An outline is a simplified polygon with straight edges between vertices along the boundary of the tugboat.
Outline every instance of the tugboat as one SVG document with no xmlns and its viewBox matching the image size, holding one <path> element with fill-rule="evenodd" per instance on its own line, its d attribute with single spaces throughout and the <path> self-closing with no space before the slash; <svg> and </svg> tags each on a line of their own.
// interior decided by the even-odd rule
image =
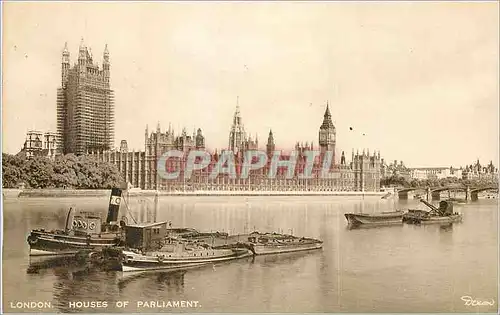
<svg viewBox="0 0 500 315">
<path fill-rule="evenodd" d="M 399 224 L 403 223 L 402 219 L 403 219 L 404 212 L 400 210 L 390 212 L 384 212 L 372 214 L 364 214 L 346 213 L 345 216 L 348 222 L 351 226 L 370 225 L 382 225 Z"/>
<path fill-rule="evenodd" d="M 251 256 L 252 254 L 246 247 L 237 247 L 229 249 L 216 249 L 203 242 L 191 241 L 169 236 L 167 230 L 167 221 L 164 222 L 129 225 L 125 226 L 125 247 L 122 252 L 123 256 L 122 267 L 123 272 L 154 270 L 169 270 L 182 269 L 206 265 L 211 263 L 227 261 Z"/>
<path fill-rule="evenodd" d="M 101 222 L 101 218 L 98 213 L 88 212 L 80 212 L 74 215 L 72 207 L 68 212 L 64 230 L 55 230 L 47 231 L 44 229 L 33 229 L 27 239 L 30 249 L 30 256 L 63 256 L 74 255 L 82 252 L 90 252 L 103 249 L 109 247 L 121 245 L 122 235 L 122 230 L 117 221 L 121 198 L 122 189 L 117 188 L 113 188 L 111 192 L 107 217 L 106 222 Z"/>
<path fill-rule="evenodd" d="M 274 233 L 266 233 L 252 232 L 248 238 L 248 245 L 251 251 L 256 255 L 274 254 L 285 253 L 309 250 L 321 249 L 323 245 L 322 241 L 310 238 L 301 237 L 301 238 L 289 235 Z"/>
<path fill-rule="evenodd" d="M 462 221 L 462 215 L 456 212 L 453 212 L 453 204 L 449 201 L 441 201 L 438 208 L 429 203 L 422 199 L 419 200 L 430 208 L 430 211 L 420 210 L 409 210 L 403 217 L 403 222 L 410 224 L 433 224 L 437 223 L 442 224 L 448 224 Z"/>
</svg>

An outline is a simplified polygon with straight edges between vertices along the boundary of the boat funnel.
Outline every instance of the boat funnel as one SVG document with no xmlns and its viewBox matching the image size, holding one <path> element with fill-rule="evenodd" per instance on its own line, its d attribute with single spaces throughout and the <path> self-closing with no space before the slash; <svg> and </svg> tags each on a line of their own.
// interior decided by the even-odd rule
<svg viewBox="0 0 500 315">
<path fill-rule="evenodd" d="M 122 189 L 118 188 L 112 188 L 109 204 L 108 213 L 106 223 L 117 222 L 118 218 L 119 211 L 122 195 Z"/>
</svg>

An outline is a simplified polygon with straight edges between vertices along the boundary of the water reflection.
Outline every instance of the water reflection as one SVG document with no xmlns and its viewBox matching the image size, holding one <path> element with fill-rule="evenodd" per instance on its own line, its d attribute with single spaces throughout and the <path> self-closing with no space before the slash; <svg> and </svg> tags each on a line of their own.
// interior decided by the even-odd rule
<svg viewBox="0 0 500 315">
<path fill-rule="evenodd" d="M 357 225 L 347 224 L 345 228 L 347 230 L 369 230 L 388 229 L 401 228 L 403 225 L 402 221 L 401 223 L 385 224 L 363 224 Z"/>
<path fill-rule="evenodd" d="M 88 311 L 88 307 L 72 307 L 71 302 L 80 301 L 104 301 L 112 305 L 118 297 L 117 277 L 117 272 L 109 272 L 105 273 L 93 272 L 85 272 L 84 269 L 63 268 L 54 270 L 55 279 L 53 286 L 53 294 L 55 305 L 61 312 L 75 312 Z"/>
<path fill-rule="evenodd" d="M 253 256 L 251 260 L 251 264 L 256 264 L 264 266 L 277 266 L 290 264 L 306 257 L 314 257 L 319 258 L 322 254 L 322 249 L 317 250 L 307 251 L 300 252 L 277 254 L 264 255 L 260 256 Z"/>
<path fill-rule="evenodd" d="M 178 293 L 183 293 L 184 285 L 184 278 L 188 270 L 179 270 L 175 271 L 157 271 L 134 273 L 124 273 L 119 275 L 118 286 L 119 290 L 124 290 L 126 286 L 133 282 L 138 281 L 149 281 L 153 282 L 156 287 L 161 290 L 168 291 L 172 291 Z"/>
<path fill-rule="evenodd" d="M 46 269 L 54 268 L 59 267 L 65 267 L 76 266 L 81 264 L 81 262 L 77 260 L 74 256 L 60 257 L 55 257 L 33 256 L 29 258 L 29 264 L 27 270 L 26 269 L 27 274 L 38 274 L 42 271 Z"/>
<path fill-rule="evenodd" d="M 285 231 L 297 235 L 318 238 L 324 241 L 322 250 L 281 255 L 261 256 L 187 270 L 124 275 L 120 272 L 94 272 L 79 264 L 67 264 L 59 259 L 42 262 L 29 261 L 26 237 L 33 228 L 59 229 L 64 227 L 65 217 L 70 206 L 86 211 L 101 211 L 104 218 L 108 200 L 87 198 L 52 200 L 34 198 L 4 203 L 3 289 L 6 312 L 19 311 L 9 308 L 9 302 L 24 297 L 36 296 L 40 300 L 52 301 L 58 311 L 112 312 L 169 311 L 164 309 L 114 309 L 113 300 L 201 300 L 202 308 L 188 311 L 241 313 L 246 312 L 399 312 L 469 312 L 460 299 L 463 292 L 484 297 L 497 296 L 498 238 L 498 221 L 497 200 L 486 200 L 459 206 L 465 220 L 458 224 L 439 226 L 392 225 L 349 230 L 344 213 L 360 212 L 369 213 L 421 207 L 417 200 L 393 201 L 378 199 L 315 197 L 235 197 L 225 198 L 161 197 L 157 221 L 172 221 L 173 227 L 192 227 L 204 232 L 221 231 L 236 233 Z M 153 202 L 130 198 L 129 206 L 136 219 L 151 217 Z M 110 306 L 106 309 L 69 308 L 69 301 L 107 301 Z M 484 308 L 479 311 L 495 311 L 495 308 Z"/>
<path fill-rule="evenodd" d="M 453 223 L 447 223 L 449 224 L 444 224 L 440 225 L 440 230 L 444 232 L 452 232 L 453 230 Z"/>
</svg>

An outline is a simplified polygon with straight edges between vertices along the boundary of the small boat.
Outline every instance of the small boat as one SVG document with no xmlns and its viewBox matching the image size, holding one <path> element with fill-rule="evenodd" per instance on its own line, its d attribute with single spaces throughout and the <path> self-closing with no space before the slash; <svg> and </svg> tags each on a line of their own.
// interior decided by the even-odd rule
<svg viewBox="0 0 500 315">
<path fill-rule="evenodd" d="M 388 199 L 392 196 L 394 195 L 390 192 L 389 192 L 387 193 L 380 198 L 383 199 Z"/>
<path fill-rule="evenodd" d="M 81 212 L 74 214 L 72 207 L 68 212 L 64 230 L 55 230 L 47 231 L 44 229 L 36 229 L 31 231 L 27 239 L 30 249 L 30 256 L 63 256 L 74 255 L 82 251 L 86 251 L 90 252 L 108 247 L 120 245 L 122 237 L 120 224 L 117 222 L 122 190 L 118 188 L 113 188 L 111 192 L 107 218 L 106 222 L 101 222 L 101 217 L 99 213 L 89 212 Z"/>
<path fill-rule="evenodd" d="M 251 256 L 252 254 L 247 247 L 238 247 L 227 249 L 217 249 L 203 242 L 186 240 L 181 238 L 171 237 L 167 235 L 167 222 L 160 222 L 126 226 L 125 248 L 123 249 L 122 272 L 154 270 L 174 270 L 201 266 L 213 263 L 227 261 Z"/>
<path fill-rule="evenodd" d="M 398 210 L 391 212 L 385 212 L 369 214 L 365 214 L 357 213 L 359 214 L 350 213 L 346 213 L 345 216 L 349 224 L 353 226 L 366 225 L 381 225 L 398 224 L 402 224 L 402 222 L 404 211 Z"/>
<path fill-rule="evenodd" d="M 323 245 L 322 241 L 310 238 L 300 237 L 296 237 L 292 235 L 288 235 L 275 233 L 265 233 L 253 232 L 249 235 L 247 244 L 252 252 L 256 255 L 274 254 L 285 253 L 309 250 L 321 249 Z"/>
<path fill-rule="evenodd" d="M 429 203 L 422 199 L 420 201 L 425 204 L 431 209 L 430 211 L 422 210 L 409 210 L 403 217 L 403 222 L 410 224 L 448 224 L 462 221 L 462 215 L 456 212 L 453 212 L 453 204 L 449 201 L 441 201 L 438 208 Z"/>
</svg>

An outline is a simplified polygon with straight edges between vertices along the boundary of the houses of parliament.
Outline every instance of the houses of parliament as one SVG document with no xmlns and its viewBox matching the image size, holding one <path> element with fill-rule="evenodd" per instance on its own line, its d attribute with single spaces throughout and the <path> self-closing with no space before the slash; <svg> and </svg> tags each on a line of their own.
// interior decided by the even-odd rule
<svg viewBox="0 0 500 315">
<path fill-rule="evenodd" d="M 330 110 L 327 104 L 322 123 L 319 128 L 319 147 L 315 149 L 313 143 L 297 144 L 294 149 L 297 153 L 296 171 L 292 179 L 286 177 L 286 168 L 278 169 L 276 178 L 268 178 L 271 158 L 276 147 L 273 131 L 269 131 L 266 146 L 268 162 L 263 168 L 251 171 L 248 178 L 231 178 L 226 174 L 221 174 L 214 179 L 210 178 L 210 166 L 217 162 L 221 152 L 217 150 L 211 153 L 212 163 L 205 169 L 196 171 L 188 178 L 184 179 L 184 167 L 188 154 L 192 150 L 205 150 L 205 138 L 200 128 L 189 134 L 185 128 L 177 134 L 170 126 L 164 131 L 158 123 L 155 130 L 150 130 L 146 125 L 145 132 L 145 151 L 128 151 L 126 140 L 122 140 L 119 149 L 93 153 L 99 161 L 105 161 L 116 165 L 126 181 L 135 187 L 147 190 L 180 191 L 323 191 L 380 191 L 380 154 L 367 152 L 357 153 L 352 152 L 350 163 L 342 151 L 339 163 L 333 162 L 330 171 L 331 176 L 324 178 L 320 176 L 304 179 L 298 176 L 305 167 L 306 161 L 305 151 L 314 150 L 319 150 L 320 154 L 314 164 L 313 175 L 321 172 L 322 160 L 326 151 L 336 152 L 336 130 L 331 118 Z M 232 125 L 229 132 L 228 149 L 234 153 L 236 169 L 241 169 L 244 155 L 247 150 L 260 150 L 258 136 L 253 137 L 245 131 L 239 106 L 237 106 L 234 115 Z M 175 179 L 165 179 L 160 176 L 157 168 L 160 157 L 169 150 L 178 150 L 184 152 L 184 158 L 172 161 L 168 166 L 180 171 L 180 175 Z M 286 154 L 282 153 L 281 157 L 286 159 Z M 339 160 L 334 156 L 333 161 Z"/>
<path fill-rule="evenodd" d="M 200 128 L 190 133 L 185 129 L 176 132 L 170 125 L 165 131 L 158 122 L 156 129 L 151 130 L 146 126 L 144 136 L 144 151 L 129 150 L 126 141 L 122 140 L 119 149 L 110 149 L 114 136 L 114 98 L 113 91 L 110 87 L 110 55 L 107 47 L 104 48 L 102 69 L 93 61 L 93 57 L 82 41 L 79 49 L 78 62 L 70 68 L 69 51 L 65 45 L 62 56 L 61 86 L 58 90 L 57 111 L 57 145 L 60 153 L 88 154 L 100 160 L 116 165 L 124 180 L 134 187 L 147 190 L 186 191 L 345 191 L 380 191 L 380 154 L 371 154 L 367 151 L 352 153 L 349 163 L 343 151 L 339 158 L 334 155 L 329 172 L 331 176 L 324 178 L 320 176 L 304 179 L 299 176 L 306 163 L 305 151 L 319 150 L 320 154 L 315 161 L 312 174 L 320 174 L 326 152 L 336 152 L 336 129 L 333 123 L 328 103 L 318 133 L 318 147 L 314 147 L 313 143 L 297 143 L 293 149 L 296 153 L 296 170 L 293 177 L 286 176 L 284 168 L 278 169 L 277 177 L 268 178 L 271 159 L 276 147 L 274 133 L 270 130 L 265 147 L 268 158 L 268 162 L 263 168 L 251 171 L 249 178 L 232 178 L 226 174 L 211 178 L 209 174 L 209 168 L 218 161 L 220 151 L 211 152 L 212 163 L 205 169 L 196 171 L 186 180 L 183 175 L 183 170 L 188 154 L 192 150 L 205 150 L 205 138 Z M 238 101 L 230 130 L 227 149 L 233 152 L 237 169 L 241 169 L 245 151 L 260 149 L 257 134 L 253 137 L 245 130 Z M 176 160 L 171 167 L 176 167 L 181 173 L 177 179 L 165 179 L 160 176 L 158 169 L 158 161 L 163 154 L 171 150 L 178 150 L 184 152 L 184 160 Z"/>
</svg>

